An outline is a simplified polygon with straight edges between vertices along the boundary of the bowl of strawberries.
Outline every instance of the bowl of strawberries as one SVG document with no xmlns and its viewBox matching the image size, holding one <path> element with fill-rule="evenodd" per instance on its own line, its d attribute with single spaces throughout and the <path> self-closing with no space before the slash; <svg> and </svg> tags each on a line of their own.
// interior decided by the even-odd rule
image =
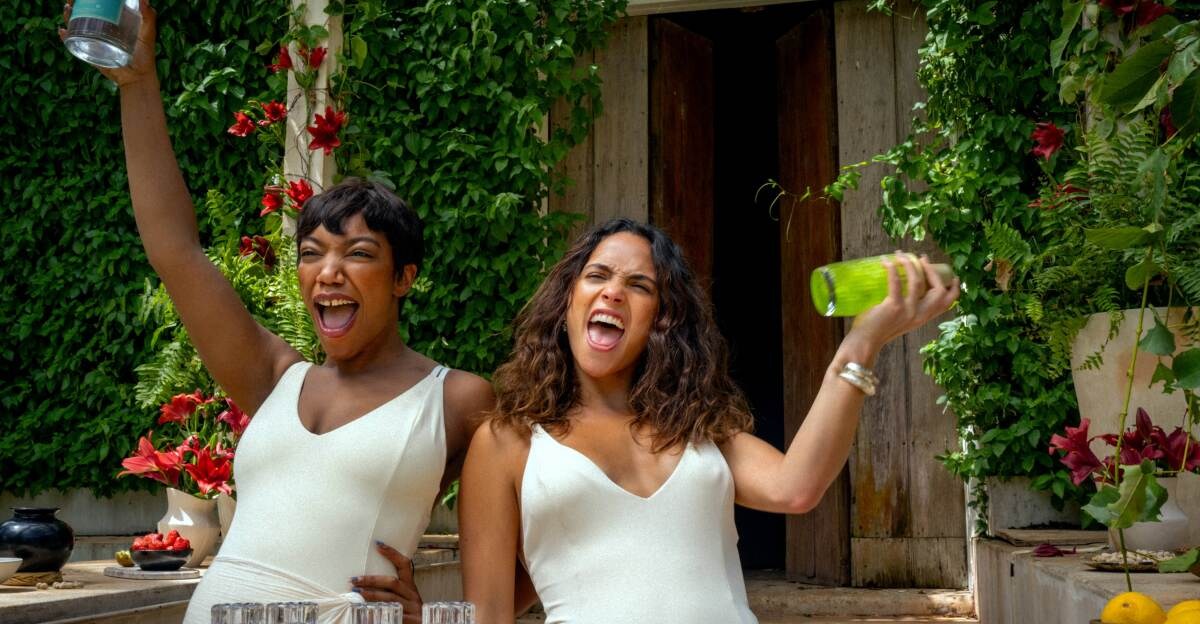
<svg viewBox="0 0 1200 624">
<path fill-rule="evenodd" d="M 172 571 L 181 568 L 193 552 L 189 541 L 183 537 L 175 530 L 171 530 L 167 534 L 151 533 L 134 539 L 130 550 L 130 554 L 135 564 L 144 571 Z"/>
</svg>

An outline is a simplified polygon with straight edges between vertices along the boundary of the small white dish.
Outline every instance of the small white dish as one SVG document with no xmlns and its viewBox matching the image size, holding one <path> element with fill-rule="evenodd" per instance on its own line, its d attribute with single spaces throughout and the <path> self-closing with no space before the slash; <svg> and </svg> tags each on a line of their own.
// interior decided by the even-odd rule
<svg viewBox="0 0 1200 624">
<path fill-rule="evenodd" d="M 22 558 L 4 557 L 0 557 L 0 583 L 2 583 L 15 574 L 22 563 Z"/>
</svg>

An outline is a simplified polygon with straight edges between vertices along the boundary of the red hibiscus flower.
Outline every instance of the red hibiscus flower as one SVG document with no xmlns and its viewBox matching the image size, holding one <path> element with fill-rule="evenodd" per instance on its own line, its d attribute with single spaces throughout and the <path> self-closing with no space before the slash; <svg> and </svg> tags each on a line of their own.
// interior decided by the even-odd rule
<svg viewBox="0 0 1200 624">
<path fill-rule="evenodd" d="M 286 107 L 282 103 L 275 101 L 261 104 L 265 117 L 264 119 L 258 122 L 258 126 L 265 126 L 277 122 L 285 120 L 288 112 Z"/>
<path fill-rule="evenodd" d="M 1036 144 L 1032 151 L 1036 155 L 1040 156 L 1048 160 L 1062 147 L 1065 136 L 1064 131 L 1056 126 L 1051 122 L 1041 122 L 1036 124 L 1036 128 L 1031 135 Z"/>
<path fill-rule="evenodd" d="M 276 255 L 270 241 L 264 237 L 256 234 L 252 239 L 250 236 L 242 236 L 239 248 L 239 254 L 242 256 L 248 256 L 255 255 L 259 257 L 267 269 L 273 268 L 276 261 Z"/>
<path fill-rule="evenodd" d="M 280 48 L 276 63 L 268 65 L 268 69 L 275 73 L 282 70 L 288 69 L 292 69 L 293 65 L 287 46 L 283 44 Z"/>
<path fill-rule="evenodd" d="M 293 201 L 297 211 L 302 211 L 304 203 L 314 195 L 313 189 L 307 180 L 302 179 L 298 181 L 289 182 L 286 192 L 287 196 Z"/>
<path fill-rule="evenodd" d="M 226 398 L 227 409 L 217 416 L 217 420 L 228 425 L 235 436 L 240 437 L 247 427 L 250 421 L 250 417 L 241 410 L 232 399 Z"/>
<path fill-rule="evenodd" d="M 171 422 L 180 423 L 185 422 L 195 411 L 197 407 L 205 402 L 198 390 L 191 394 L 182 394 L 176 395 L 171 399 L 169 403 L 163 404 L 160 409 L 160 416 L 157 422 L 160 424 Z"/>
<path fill-rule="evenodd" d="M 282 198 L 279 193 L 269 191 L 264 194 L 261 203 L 263 207 L 262 211 L 260 213 L 260 218 L 278 210 L 282 207 Z"/>
<path fill-rule="evenodd" d="M 1100 5 L 1108 9 L 1118 16 L 1122 16 L 1135 10 L 1138 0 L 1099 0 Z"/>
<path fill-rule="evenodd" d="M 215 490 L 228 495 L 233 492 L 228 482 L 232 476 L 232 459 L 230 455 L 223 453 L 219 450 L 215 453 L 207 447 L 197 450 L 195 463 L 184 464 L 183 468 L 196 483 L 201 493 L 206 495 Z"/>
<path fill-rule="evenodd" d="M 1099 459 L 1090 448 L 1088 435 L 1089 419 L 1083 418 L 1078 428 L 1066 427 L 1066 437 L 1055 434 L 1050 439 L 1050 452 L 1065 451 L 1065 456 L 1061 458 L 1062 463 L 1070 469 L 1074 484 L 1078 486 L 1102 466 Z"/>
<path fill-rule="evenodd" d="M 305 54 L 303 50 L 301 51 L 302 55 L 305 55 L 308 66 L 311 69 L 318 69 L 327 54 L 327 48 L 323 47 L 317 47 Z"/>
<path fill-rule="evenodd" d="M 244 137 L 251 133 L 255 128 L 255 123 L 244 113 L 239 111 L 234 113 L 236 123 L 232 126 L 228 128 L 227 132 L 238 137 Z"/>
<path fill-rule="evenodd" d="M 1173 8 L 1151 1 L 1142 1 L 1137 6 L 1135 21 L 1137 27 L 1144 26 L 1153 22 L 1164 15 L 1173 11 Z"/>
<path fill-rule="evenodd" d="M 139 439 L 138 448 L 134 455 L 123 460 L 121 465 L 126 469 L 117 476 L 134 475 L 142 476 L 156 480 L 169 486 L 174 486 L 178 484 L 181 458 L 177 450 L 165 452 L 156 450 L 149 436 L 143 436 Z"/>
<path fill-rule="evenodd" d="M 314 125 L 306 128 L 313 138 L 308 147 L 310 150 L 323 149 L 325 154 L 329 155 L 333 149 L 340 146 L 341 142 L 337 135 L 346 120 L 347 116 L 345 112 L 335 112 L 331 106 L 327 106 L 324 117 L 320 114 L 315 115 Z"/>
</svg>

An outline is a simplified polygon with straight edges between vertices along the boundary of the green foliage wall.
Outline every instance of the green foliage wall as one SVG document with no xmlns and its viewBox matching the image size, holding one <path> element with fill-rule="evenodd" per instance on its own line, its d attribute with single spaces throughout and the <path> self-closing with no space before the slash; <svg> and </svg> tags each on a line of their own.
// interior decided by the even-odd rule
<svg viewBox="0 0 1200 624">
<path fill-rule="evenodd" d="M 0 334 L 0 376 L 6 384 L 0 396 L 0 490 L 39 491 L 53 487 L 88 487 L 102 493 L 133 486 L 137 480 L 115 480 L 120 460 L 152 421 L 148 411 L 135 405 L 133 397 L 134 367 L 149 356 L 148 329 L 138 322 L 139 302 L 151 272 L 136 236 L 128 197 L 116 90 L 97 73 L 68 54 L 58 38 L 61 2 L 9 2 L 0 7 L 0 115 L 0 140 L 6 147 L 0 157 L 0 251 L 4 276 L 0 281 L 0 312 L 6 327 Z M 258 199 L 250 172 L 261 171 L 266 153 L 230 149 L 226 118 L 245 96 L 244 86 L 260 84 L 266 62 L 251 49 L 277 32 L 278 9 L 267 3 L 204 3 L 164 0 L 156 3 L 161 18 L 160 69 L 175 146 L 185 175 L 198 200 L 206 189 L 218 189 L 251 207 Z M 174 99 L 188 91 L 200 92 L 189 104 L 175 105 Z M 201 84 L 207 76 L 225 68 L 224 76 Z"/>
<path fill-rule="evenodd" d="M 575 55 L 603 42 L 605 25 L 615 20 L 624 3 L 571 2 L 525 3 L 438 0 L 397 8 L 378 2 L 358 2 L 348 17 L 357 39 L 347 52 L 351 67 L 345 105 L 351 116 L 338 166 L 345 173 L 389 178 L 426 221 L 427 256 L 419 291 L 410 297 L 401 326 L 414 347 L 451 366 L 489 373 L 508 350 L 508 323 L 562 249 L 569 217 L 539 214 L 539 200 L 564 181 L 552 178 L 551 167 L 587 131 L 593 110 L 599 111 L 596 69 L 574 67 Z M 58 5 L 19 3 L 0 8 L 5 37 L 0 43 L 5 123 L 0 132 L 10 149 L 2 155 L 0 248 L 5 258 L 0 293 L 9 330 L 0 339 L 0 370 L 9 386 L 0 398 L 7 414 L 0 418 L 0 490 L 41 491 L 50 488 L 88 487 L 102 493 L 139 486 L 139 479 L 115 480 L 120 460 L 153 422 L 153 411 L 135 403 L 133 368 L 155 357 L 150 327 L 138 320 L 142 297 L 157 285 L 137 241 L 127 192 L 116 91 L 94 71 L 69 56 L 57 40 Z M 257 217 L 263 170 L 280 155 L 266 143 L 234 139 L 224 131 L 248 98 L 281 98 L 283 93 L 267 93 L 269 51 L 285 30 L 283 9 L 272 3 L 194 3 L 165 0 L 156 3 L 160 26 L 159 67 L 175 148 L 198 207 L 208 190 L 220 193 L 222 204 L 246 207 L 233 224 L 222 210 L 219 223 L 201 211 L 203 234 L 234 228 L 253 235 L 268 229 Z M 557 97 L 578 102 L 571 127 L 542 142 L 534 129 Z"/>
</svg>

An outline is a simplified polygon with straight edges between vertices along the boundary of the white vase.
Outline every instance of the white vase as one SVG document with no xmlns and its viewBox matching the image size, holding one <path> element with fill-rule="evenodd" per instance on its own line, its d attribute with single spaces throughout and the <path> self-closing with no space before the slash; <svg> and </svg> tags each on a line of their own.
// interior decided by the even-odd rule
<svg viewBox="0 0 1200 624">
<path fill-rule="evenodd" d="M 1189 546 L 1189 521 L 1177 501 L 1177 477 L 1158 477 L 1157 481 L 1167 492 L 1167 499 L 1162 506 L 1160 520 L 1155 522 L 1138 522 L 1124 531 L 1124 543 L 1126 550 L 1153 551 L 1173 551 L 1178 548 Z M 1115 550 L 1119 550 L 1120 540 L 1116 530 L 1109 530 L 1109 545 Z"/>
<path fill-rule="evenodd" d="M 222 539 L 227 536 L 236 510 L 236 499 L 229 495 L 221 493 L 216 497 L 217 508 Z"/>
<path fill-rule="evenodd" d="M 158 532 L 165 534 L 173 529 L 190 542 L 193 552 L 185 565 L 189 567 L 195 567 L 214 551 L 220 531 L 220 526 L 217 511 L 217 504 L 215 500 L 197 498 L 174 488 L 167 488 L 167 512 L 158 523 Z"/>
</svg>

